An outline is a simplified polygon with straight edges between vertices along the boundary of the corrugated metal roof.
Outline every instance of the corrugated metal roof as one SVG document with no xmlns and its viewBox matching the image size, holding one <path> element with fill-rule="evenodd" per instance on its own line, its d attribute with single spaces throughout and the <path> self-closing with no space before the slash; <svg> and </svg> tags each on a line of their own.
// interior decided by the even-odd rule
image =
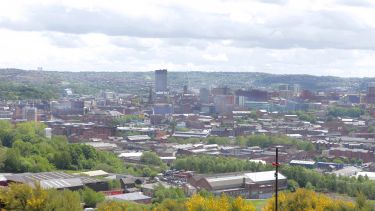
<svg viewBox="0 0 375 211">
<path fill-rule="evenodd" d="M 34 182 L 39 182 L 43 188 L 58 188 L 56 189 L 83 186 L 84 184 L 95 183 L 103 182 L 104 181 L 95 178 L 80 176 L 73 175 L 62 172 L 44 172 L 42 173 L 26 173 L 7 175 L 3 176 L 8 180 L 16 182 L 29 184 L 32 185 L 36 183 Z"/>
<path fill-rule="evenodd" d="M 44 188 L 48 189 L 52 188 L 59 189 L 63 188 L 76 187 L 83 186 L 83 184 L 80 178 L 71 178 L 67 179 L 56 179 L 44 180 L 40 181 L 40 185 Z"/>
<path fill-rule="evenodd" d="M 131 201 L 144 200 L 151 199 L 151 197 L 145 195 L 141 192 L 135 192 L 133 193 L 129 193 L 116 195 L 108 196 L 105 198 L 112 200 L 120 200 Z"/>
<path fill-rule="evenodd" d="M 206 180 L 210 185 L 213 189 L 222 189 L 239 187 L 243 184 L 244 176 L 245 175 L 240 175 L 236 176 L 228 176 L 213 178 L 206 178 Z"/>
</svg>

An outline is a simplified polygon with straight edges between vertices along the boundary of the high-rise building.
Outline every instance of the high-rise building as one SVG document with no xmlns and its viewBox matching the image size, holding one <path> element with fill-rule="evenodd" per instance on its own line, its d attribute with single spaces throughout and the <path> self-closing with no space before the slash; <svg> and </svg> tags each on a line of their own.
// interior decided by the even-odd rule
<svg viewBox="0 0 375 211">
<path fill-rule="evenodd" d="M 216 95 L 213 100 L 214 102 L 215 107 L 215 111 L 218 113 L 225 113 L 233 111 L 235 104 L 235 99 L 234 95 Z"/>
<path fill-rule="evenodd" d="M 298 84 L 292 84 L 294 85 L 286 84 L 282 84 L 280 85 L 279 86 L 279 96 L 285 98 L 299 97 L 300 95 L 300 85 Z"/>
<path fill-rule="evenodd" d="M 160 70 L 155 70 L 155 92 L 167 92 L 167 69 L 162 69 Z"/>
<path fill-rule="evenodd" d="M 208 104 L 209 102 L 210 93 L 209 89 L 205 88 L 201 88 L 199 94 L 199 98 L 202 104 L 203 103 Z"/>
<path fill-rule="evenodd" d="M 372 83 L 368 83 L 367 92 L 367 97 L 366 95 L 367 101 L 367 103 L 374 104 L 375 104 L 375 82 L 370 82 Z"/>
</svg>

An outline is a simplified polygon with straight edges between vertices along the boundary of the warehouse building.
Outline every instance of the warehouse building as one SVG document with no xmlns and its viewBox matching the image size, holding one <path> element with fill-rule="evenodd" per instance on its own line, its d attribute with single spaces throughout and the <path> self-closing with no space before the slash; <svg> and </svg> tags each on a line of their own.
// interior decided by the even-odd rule
<svg viewBox="0 0 375 211">
<path fill-rule="evenodd" d="M 45 172 L 41 173 L 29 173 L 11 174 L 7 174 L 1 175 L 2 181 L 1 185 L 6 186 L 12 183 L 18 183 L 27 184 L 33 186 L 37 183 L 39 183 L 43 189 L 53 189 L 64 190 L 62 189 L 76 190 L 81 189 L 85 187 L 88 187 L 96 191 L 107 191 L 109 188 L 107 181 L 89 177 L 77 175 L 73 175 L 62 172 Z"/>
<path fill-rule="evenodd" d="M 198 190 L 204 189 L 211 192 L 216 195 L 220 195 L 224 193 L 234 197 L 241 196 L 248 199 L 263 199 L 272 197 L 275 189 L 275 171 L 267 171 L 263 172 L 245 172 L 237 173 L 219 174 L 206 176 L 204 175 L 197 175 L 193 176 L 188 179 L 188 183 L 193 187 Z M 287 188 L 287 178 L 283 175 L 279 173 L 278 176 L 278 186 L 279 190 L 283 190 Z"/>
</svg>

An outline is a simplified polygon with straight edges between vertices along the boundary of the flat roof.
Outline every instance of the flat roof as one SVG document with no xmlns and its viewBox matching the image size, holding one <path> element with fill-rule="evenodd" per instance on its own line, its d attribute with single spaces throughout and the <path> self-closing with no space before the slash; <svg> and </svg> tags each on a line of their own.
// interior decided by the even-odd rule
<svg viewBox="0 0 375 211">
<path fill-rule="evenodd" d="M 132 193 L 119 194 L 117 195 L 107 196 L 106 198 L 110 200 L 120 200 L 131 201 L 144 200 L 151 199 L 151 197 L 145 195 L 141 192 L 134 192 Z"/>
<path fill-rule="evenodd" d="M 127 139 L 131 141 L 144 140 L 150 140 L 151 138 L 147 135 L 135 135 L 131 136 L 128 136 Z"/>
<path fill-rule="evenodd" d="M 264 172 L 259 172 L 249 173 L 245 173 L 245 176 L 249 178 L 251 181 L 255 182 L 259 182 L 275 180 L 275 171 L 266 171 Z M 278 180 L 286 179 L 287 178 L 283 175 L 279 173 L 278 174 Z"/>
<path fill-rule="evenodd" d="M 375 180 L 375 172 L 358 172 L 356 175 L 357 179 L 359 175 L 360 177 L 360 175 L 364 177 L 364 176 L 368 175 L 366 176 L 371 180 Z"/>
<path fill-rule="evenodd" d="M 100 176 L 107 176 L 109 173 L 102 170 L 97 170 L 93 171 L 89 171 L 83 172 L 81 173 L 87 175 L 91 177 Z"/>
<path fill-rule="evenodd" d="M 120 157 L 126 157 L 124 158 L 129 157 L 138 157 L 142 156 L 143 152 L 129 152 L 125 153 L 122 153 L 117 156 Z"/>
<path fill-rule="evenodd" d="M 317 162 L 313 161 L 299 160 L 293 160 L 289 162 L 291 163 L 289 164 L 302 164 L 309 165 L 313 165 Z"/>
<path fill-rule="evenodd" d="M 100 148 L 104 147 L 117 148 L 117 145 L 113 143 L 97 142 L 87 142 L 83 144 L 89 145 L 95 148 Z"/>
</svg>

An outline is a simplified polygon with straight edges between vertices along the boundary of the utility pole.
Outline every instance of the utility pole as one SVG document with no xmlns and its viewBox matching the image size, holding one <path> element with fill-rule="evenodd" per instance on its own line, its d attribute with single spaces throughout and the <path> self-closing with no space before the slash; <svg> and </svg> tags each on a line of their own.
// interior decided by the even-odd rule
<svg viewBox="0 0 375 211">
<path fill-rule="evenodd" d="M 278 158 L 278 146 L 276 146 L 276 159 L 274 163 L 271 164 L 276 168 L 275 175 L 275 211 L 278 211 L 278 170 L 280 163 L 279 165 Z"/>
</svg>

